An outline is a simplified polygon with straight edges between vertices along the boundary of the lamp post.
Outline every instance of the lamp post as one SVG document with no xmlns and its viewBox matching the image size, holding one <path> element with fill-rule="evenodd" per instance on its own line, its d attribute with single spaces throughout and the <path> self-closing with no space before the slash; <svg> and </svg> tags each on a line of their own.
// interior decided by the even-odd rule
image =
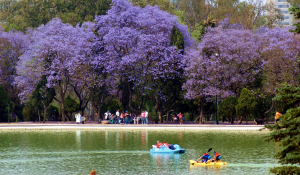
<svg viewBox="0 0 300 175">
<path fill-rule="evenodd" d="M 8 103 L 8 123 L 10 123 L 10 100 Z"/>
<path fill-rule="evenodd" d="M 214 124 L 219 124 L 217 120 L 217 96 L 216 94 L 216 97 L 215 106 L 216 104 L 215 109 L 215 117 Z"/>
<path fill-rule="evenodd" d="M 215 104 L 215 117 L 214 124 L 217 124 L 215 125 L 219 124 L 217 120 L 217 96 L 216 94 L 216 98 L 215 101 L 216 99 Z M 217 57 L 220 55 L 217 53 L 215 53 L 215 56 Z"/>
</svg>

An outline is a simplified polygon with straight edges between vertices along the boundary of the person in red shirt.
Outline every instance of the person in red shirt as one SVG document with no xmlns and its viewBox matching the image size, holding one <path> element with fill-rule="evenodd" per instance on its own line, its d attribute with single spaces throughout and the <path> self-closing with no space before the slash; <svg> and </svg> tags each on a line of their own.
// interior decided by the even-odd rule
<svg viewBox="0 0 300 175">
<path fill-rule="evenodd" d="M 155 146 L 158 148 L 160 148 L 164 145 L 160 142 L 158 140 Z"/>
<path fill-rule="evenodd" d="M 216 162 L 220 160 L 221 159 L 221 155 L 218 153 L 214 151 L 214 154 L 215 156 L 213 160 L 210 160 L 206 163 L 212 162 Z"/>
<path fill-rule="evenodd" d="M 183 114 L 181 112 L 176 116 L 180 119 L 179 120 L 180 125 L 182 125 L 182 120 Z"/>
</svg>

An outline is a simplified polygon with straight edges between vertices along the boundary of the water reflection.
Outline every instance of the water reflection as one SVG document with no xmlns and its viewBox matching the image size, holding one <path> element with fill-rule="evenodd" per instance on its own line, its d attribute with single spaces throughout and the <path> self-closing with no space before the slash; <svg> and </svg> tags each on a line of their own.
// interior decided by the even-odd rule
<svg viewBox="0 0 300 175">
<path fill-rule="evenodd" d="M 164 168 L 168 168 L 168 166 L 170 166 L 174 167 L 174 165 L 180 165 L 180 163 L 186 161 L 182 159 L 183 155 L 184 154 L 177 154 L 161 153 L 150 153 L 151 161 L 159 168 L 163 167 Z"/>
<path fill-rule="evenodd" d="M 102 174 L 223 174 L 268 174 L 269 168 L 277 165 L 276 160 L 273 155 L 279 147 L 277 143 L 268 143 L 263 141 L 267 133 L 255 132 L 238 132 L 170 131 L 126 131 L 122 130 L 118 131 L 75 131 L 31 131 L 19 132 L 13 131 L 1 132 L 0 137 L 0 150 L 2 150 L 0 157 L 0 174 L 41 174 L 40 171 L 44 174 L 87 174 L 93 169 Z M 222 160 L 228 162 L 228 166 L 190 166 L 189 159 L 196 159 L 211 147 L 222 155 Z M 151 145 L 156 143 L 157 140 L 166 141 L 169 143 L 176 143 L 186 150 L 186 154 L 150 154 Z"/>
<path fill-rule="evenodd" d="M 76 144 L 79 149 L 81 145 L 81 132 L 82 131 L 78 130 L 76 132 L 76 143 L 78 144 Z"/>
<path fill-rule="evenodd" d="M 227 166 L 225 165 L 190 165 L 190 171 L 192 174 L 196 172 L 208 172 L 206 173 L 210 172 L 208 173 L 215 172 L 217 175 L 221 169 L 222 170 L 223 170 L 227 168 Z"/>
<path fill-rule="evenodd" d="M 141 141 L 142 149 L 145 150 L 148 142 L 148 131 L 142 131 L 141 134 Z"/>
</svg>

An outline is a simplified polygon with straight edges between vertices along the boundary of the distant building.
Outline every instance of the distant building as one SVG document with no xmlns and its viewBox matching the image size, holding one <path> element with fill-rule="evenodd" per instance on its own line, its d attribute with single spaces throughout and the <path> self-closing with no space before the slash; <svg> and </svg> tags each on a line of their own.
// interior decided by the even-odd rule
<svg viewBox="0 0 300 175">
<path fill-rule="evenodd" d="M 288 0 L 268 0 L 265 2 L 270 3 L 274 3 L 276 7 L 280 9 L 284 16 L 284 20 L 277 23 L 280 25 L 292 25 L 293 20 L 293 18 L 294 20 L 293 15 L 290 14 L 288 8 L 290 8 L 290 4 L 286 1 Z"/>
</svg>

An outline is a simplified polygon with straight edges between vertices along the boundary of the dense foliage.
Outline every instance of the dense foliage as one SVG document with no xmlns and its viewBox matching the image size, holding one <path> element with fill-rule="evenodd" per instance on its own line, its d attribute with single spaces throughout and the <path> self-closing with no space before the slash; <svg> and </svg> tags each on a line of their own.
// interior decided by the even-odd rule
<svg viewBox="0 0 300 175">
<path fill-rule="evenodd" d="M 225 100 L 220 103 L 218 110 L 218 117 L 223 118 L 228 118 L 228 119 L 232 125 L 234 122 L 234 118 L 236 115 L 236 106 L 238 103 L 238 101 L 236 97 L 227 97 Z"/>
<path fill-rule="evenodd" d="M 46 24 L 53 18 L 59 18 L 65 23 L 69 23 L 75 26 L 79 23 L 81 23 L 94 20 L 95 15 L 105 15 L 108 9 L 110 8 L 111 0 L 71 0 L 67 1 L 61 0 L 46 0 L 48 1 L 41 0 L 37 1 L 29 0 L 4 0 L 0 2 L 0 21 L 5 22 L 1 24 L 6 31 L 13 29 L 24 31 L 28 28 L 34 28 L 38 27 L 42 24 Z"/>
<path fill-rule="evenodd" d="M 280 117 L 279 124 L 273 125 L 266 125 L 266 129 L 267 128 L 273 131 L 268 137 L 268 141 L 273 141 L 280 142 L 282 149 L 275 154 L 281 164 L 299 164 L 300 160 L 300 153 L 299 155 L 300 147 L 300 133 L 298 128 L 300 127 L 300 108 L 298 107 L 300 100 L 300 87 L 286 86 L 278 89 L 278 93 L 274 99 L 279 102 L 286 103 L 288 102 L 287 106 L 288 106 L 287 110 L 281 111 L 285 114 Z M 289 172 L 291 174 L 295 173 L 299 175 L 300 169 L 299 167 L 288 167 L 282 166 L 284 167 L 275 167 L 270 171 L 274 173 Z M 288 172 L 287 169 L 291 169 Z"/>
<path fill-rule="evenodd" d="M 300 48 L 299 37 L 290 32 L 291 27 L 273 27 L 280 18 L 275 7 L 267 7 L 257 3 L 233 1 L 218 1 L 208 3 L 184 0 L 180 1 L 154 0 L 133 1 L 119 0 L 108 1 L 102 0 L 95 1 L 90 0 L 74 1 L 36 1 L 24 0 L 18 1 L 6 0 L 2 2 L 2 25 L 7 30 L 12 28 L 26 32 L 0 30 L 1 83 L 16 108 L 21 110 L 20 100 L 27 103 L 23 112 L 31 121 L 44 116 L 45 121 L 49 115 L 47 109 L 50 105 L 61 106 L 62 121 L 66 120 L 65 100 L 69 94 L 79 105 L 78 109 L 82 114 L 94 115 L 94 113 L 101 115 L 103 110 L 114 109 L 113 105 L 136 114 L 147 107 L 151 115 L 156 115 L 156 120 L 166 118 L 179 112 L 186 113 L 192 121 L 198 116 L 201 122 L 209 119 L 215 108 L 214 101 L 216 95 L 218 96 L 219 112 L 224 111 L 222 101 L 228 97 L 239 98 L 243 88 L 249 89 L 256 101 L 264 105 L 258 113 L 252 108 L 248 113 L 251 117 L 262 118 L 263 110 L 270 108 L 270 98 L 277 94 L 275 90 L 283 83 L 294 86 L 298 85 L 299 64 L 297 62 Z M 261 12 L 268 8 L 275 10 L 271 20 Z M 232 122 L 235 114 L 226 112 L 222 118 L 227 118 Z M 92 114 L 88 113 L 87 107 L 93 110 Z M 190 32 L 197 41 L 191 39 Z M 265 21 L 274 21 L 270 25 Z M 116 100 L 118 105 L 111 102 Z M 27 27 L 33 28 L 25 31 Z"/>
<path fill-rule="evenodd" d="M 236 110 L 236 114 L 240 116 L 241 116 L 240 124 L 242 122 L 243 118 L 245 118 L 247 124 L 247 116 L 250 115 L 253 110 L 257 104 L 254 97 L 251 93 L 251 91 L 245 88 L 244 88 L 241 93 L 239 99 L 238 97 L 238 102 L 236 106 L 235 105 Z"/>
</svg>

